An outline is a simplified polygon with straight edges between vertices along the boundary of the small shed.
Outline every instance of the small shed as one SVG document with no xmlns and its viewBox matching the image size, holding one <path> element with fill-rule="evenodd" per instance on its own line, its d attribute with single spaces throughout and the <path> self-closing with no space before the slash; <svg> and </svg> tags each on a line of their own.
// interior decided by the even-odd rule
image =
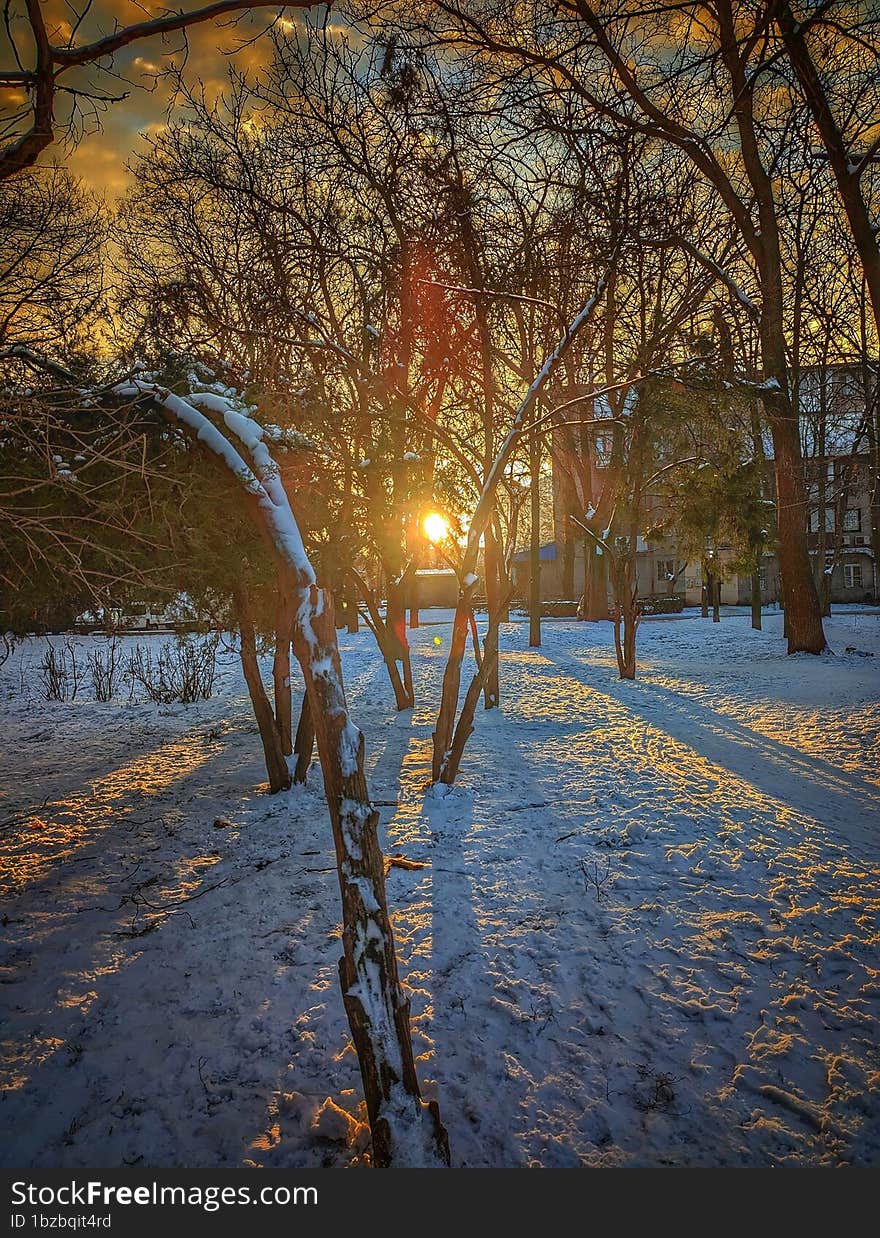
<svg viewBox="0 0 880 1238">
<path fill-rule="evenodd" d="M 456 573 L 450 568 L 441 568 L 437 569 L 421 569 L 415 572 L 415 602 L 418 608 L 425 609 L 435 607 L 454 608 L 457 603 L 459 589 Z"/>
</svg>

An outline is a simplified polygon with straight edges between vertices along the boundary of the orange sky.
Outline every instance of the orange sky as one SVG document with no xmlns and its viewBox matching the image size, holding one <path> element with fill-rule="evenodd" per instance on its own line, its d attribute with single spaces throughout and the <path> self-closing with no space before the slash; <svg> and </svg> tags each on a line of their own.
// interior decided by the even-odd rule
<svg viewBox="0 0 880 1238">
<path fill-rule="evenodd" d="M 130 81 L 124 83 L 108 73 L 75 71 L 61 81 L 80 88 L 88 82 L 109 95 L 130 91 L 127 100 L 110 105 L 101 118 L 102 130 L 85 133 L 72 153 L 58 142 L 41 160 L 65 162 L 94 189 L 115 197 L 127 183 L 125 164 L 138 145 L 138 133 L 163 124 L 169 95 L 168 83 L 151 79 L 149 72 L 182 47 L 182 35 L 171 35 L 165 43 L 158 37 L 126 47 L 116 57 L 113 71 L 123 73 Z M 241 68 L 255 68 L 269 56 L 270 44 L 266 38 L 227 56 L 266 25 L 279 12 L 280 5 L 243 17 L 236 26 L 203 23 L 189 31 L 188 79 L 202 81 L 211 91 L 221 88 L 230 62 Z M 77 43 L 86 43 L 112 31 L 115 24 L 126 25 L 162 14 L 163 8 L 194 10 L 210 1 L 204 0 L 168 0 L 167 6 L 148 0 L 138 4 L 129 0 L 94 0 L 76 36 Z M 43 10 L 53 43 L 65 43 L 69 37 L 74 8 L 81 12 L 88 0 L 43 0 Z M 20 34 L 20 52 L 26 65 L 31 57 L 26 24 L 20 15 L 13 29 Z M 6 35 L 0 32 L 0 66 L 14 69 L 14 62 Z M 65 105 L 60 101 L 59 114 Z"/>
</svg>

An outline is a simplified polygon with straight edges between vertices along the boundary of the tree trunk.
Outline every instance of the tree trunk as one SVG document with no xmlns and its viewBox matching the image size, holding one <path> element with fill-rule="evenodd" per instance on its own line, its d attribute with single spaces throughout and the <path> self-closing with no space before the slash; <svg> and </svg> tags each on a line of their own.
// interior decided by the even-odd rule
<svg viewBox="0 0 880 1238">
<path fill-rule="evenodd" d="M 573 599 L 575 595 L 575 540 L 567 531 L 561 540 L 562 562 L 562 568 L 561 577 L 563 597 L 567 599 Z"/>
<path fill-rule="evenodd" d="M 636 635 L 639 622 L 637 580 L 635 563 L 631 558 L 621 561 L 616 555 L 612 563 L 612 580 L 615 603 L 613 616 L 615 647 L 620 679 L 631 680 L 636 678 Z M 630 545 L 634 547 L 636 539 L 634 531 L 630 539 Z"/>
<path fill-rule="evenodd" d="M 631 608 L 625 605 L 615 607 L 613 620 L 614 628 L 615 650 L 618 664 L 619 678 L 625 680 L 634 680 L 636 676 L 636 638 L 637 618 Z"/>
<path fill-rule="evenodd" d="M 783 595 L 788 627 L 788 652 L 821 653 L 826 646 L 818 598 L 810 562 L 806 520 L 807 503 L 802 468 L 798 411 L 794 406 L 790 386 L 785 327 L 786 307 L 779 219 L 773 178 L 765 165 L 754 112 L 755 79 L 747 73 L 747 58 L 742 55 L 734 6 L 730 0 L 717 6 L 719 48 L 731 78 L 734 117 L 739 131 L 743 167 L 754 194 L 758 226 L 748 225 L 744 234 L 758 268 L 761 291 L 761 304 L 758 319 L 763 372 L 762 399 L 772 434 L 777 497 L 777 531 Z"/>
<path fill-rule="evenodd" d="M 498 602 L 498 617 L 499 623 L 510 623 L 510 602 L 513 591 L 513 584 L 512 575 L 508 573 L 508 568 L 503 557 L 499 552 L 498 558 L 500 595 Z"/>
<path fill-rule="evenodd" d="M 568 326 L 554 349 L 547 357 L 520 404 L 496 457 L 489 466 L 480 495 L 472 515 L 461 567 L 462 579 L 453 626 L 451 646 L 444 673 L 440 707 L 433 737 L 432 779 L 438 782 L 450 757 L 461 676 L 461 667 L 467 641 L 468 620 L 476 577 L 480 538 L 485 535 L 492 517 L 498 483 L 513 451 L 530 423 L 528 419 L 546 383 L 550 380 L 580 331 L 591 319 L 605 289 L 605 281 L 600 279 L 595 293 Z M 509 604 L 509 594 L 504 605 Z"/>
<path fill-rule="evenodd" d="M 291 777 L 283 751 L 275 717 L 267 694 L 264 687 L 257 657 L 255 628 L 248 603 L 243 594 L 236 593 L 235 601 L 240 633 L 240 658 L 263 748 L 270 793 L 290 789 Z"/>
<path fill-rule="evenodd" d="M 608 601 L 607 558 L 604 554 L 597 553 L 600 549 L 591 538 L 586 538 L 584 545 L 584 591 L 581 609 L 581 616 L 584 620 L 596 622 L 609 619 Z"/>
<path fill-rule="evenodd" d="M 627 608 L 624 614 L 623 646 L 624 650 L 624 668 L 621 678 L 634 680 L 636 676 L 636 634 L 638 622 L 638 616 L 633 608 Z"/>
<path fill-rule="evenodd" d="M 252 476 L 244 459 L 197 408 L 164 389 L 138 384 L 135 391 L 150 391 L 154 399 L 222 461 L 239 485 L 248 474 L 245 491 L 256 523 L 274 551 L 281 586 L 295 602 L 293 649 L 301 667 L 310 703 L 334 841 L 342 900 L 343 956 L 339 966 L 342 995 L 362 1076 L 373 1141 L 374 1166 L 439 1167 L 450 1165 L 448 1143 L 436 1102 L 422 1102 L 414 1063 L 408 1005 L 399 982 L 393 934 L 386 903 L 384 863 L 377 836 L 378 815 L 371 802 L 363 769 L 364 737 L 350 719 L 344 692 L 332 598 L 317 587 L 287 495 L 269 452 L 255 451 L 252 435 L 238 435 L 250 449 L 255 472 Z M 255 634 L 245 607 L 246 670 L 265 695 L 256 664 Z M 278 741 L 270 708 L 268 734 Z"/>
<path fill-rule="evenodd" d="M 871 533 L 871 544 L 874 554 L 870 561 L 872 572 L 871 594 L 874 601 L 880 600 L 880 568 L 877 563 L 880 552 L 880 391 L 875 386 L 868 396 L 871 401 L 870 413 L 867 419 L 867 432 L 869 451 L 870 494 L 869 498 Z"/>
<path fill-rule="evenodd" d="M 275 710 L 275 720 L 282 752 L 286 757 L 292 753 L 292 710 L 290 648 L 293 627 L 290 604 L 285 598 L 280 603 L 276 620 L 276 641 L 273 662 L 273 675 Z"/>
<path fill-rule="evenodd" d="M 335 844 L 343 910 L 343 954 L 339 967 L 343 999 L 360 1065 L 373 1140 L 373 1164 L 378 1167 L 437 1167 L 450 1164 L 447 1138 L 436 1102 L 422 1102 L 413 1056 L 409 1005 L 399 981 L 392 928 L 387 908 L 383 857 L 377 838 L 378 813 L 371 804 L 363 768 L 364 738 L 350 720 L 344 691 L 330 594 L 312 585 L 306 617 L 301 606 L 293 643 L 306 683 Z"/>
<path fill-rule="evenodd" d="M 474 718 L 477 704 L 484 679 L 491 673 L 491 664 L 493 660 L 497 661 L 499 630 L 498 623 L 490 621 L 484 646 L 482 664 L 469 685 L 455 729 L 450 750 L 440 781 L 447 785 L 453 785 L 460 767 L 466 743 L 474 729 Z"/>
<path fill-rule="evenodd" d="M 411 666 L 408 643 L 400 641 L 393 625 L 404 621 L 405 613 L 396 608 L 392 612 L 390 596 L 386 619 L 382 619 L 375 593 L 358 574 L 351 572 L 352 577 L 355 581 L 369 615 L 369 625 L 377 642 L 388 673 L 395 699 L 396 708 L 400 711 L 413 707 Z M 403 665 L 402 676 L 398 661 Z"/>
<path fill-rule="evenodd" d="M 826 646 L 816 588 L 809 557 L 806 518 L 806 504 L 803 480 L 798 426 L 795 418 L 780 415 L 778 411 L 771 419 L 777 496 L 777 525 L 783 601 L 786 614 L 786 632 L 789 653 L 800 652 L 820 653 Z"/>
<path fill-rule="evenodd" d="M 442 684 L 440 707 L 433 736 L 432 779 L 435 783 L 441 781 L 450 756 L 461 680 L 461 668 L 466 649 L 469 623 L 471 589 L 462 589 L 455 612 L 450 648 Z"/>
<path fill-rule="evenodd" d="M 541 601 L 540 518 L 541 514 L 540 499 L 540 442 L 536 426 L 530 437 L 530 515 L 531 519 L 530 538 L 529 625 L 529 647 L 541 647 Z M 567 537 L 564 547 L 573 546 L 571 538 Z M 572 556 L 572 581 L 573 579 L 573 554 Z"/>
<path fill-rule="evenodd" d="M 398 710 L 413 708 L 411 661 L 410 650 L 406 630 L 406 582 L 389 580 L 387 588 L 387 603 L 384 642 L 380 641 L 394 692 Z M 396 669 L 399 662 L 401 670 Z"/>
<path fill-rule="evenodd" d="M 408 590 L 409 626 L 409 630 L 416 630 L 420 628 L 419 597 L 419 582 L 413 569 L 408 575 Z"/>
<path fill-rule="evenodd" d="M 830 597 L 831 589 L 831 573 L 827 571 L 823 570 L 819 586 L 820 611 L 823 617 L 830 617 L 831 613 L 831 601 Z"/>
<path fill-rule="evenodd" d="M 293 780 L 295 784 L 304 785 L 307 780 L 307 774 L 311 763 L 314 746 L 314 727 L 312 722 L 310 701 L 308 693 L 304 691 L 294 745 L 294 751 L 297 758 Z"/>
<path fill-rule="evenodd" d="M 412 666 L 410 648 L 407 644 L 406 652 L 406 656 L 403 666 L 403 677 L 402 681 L 403 691 L 403 696 L 406 702 L 403 706 L 404 709 L 414 707 L 414 688 L 412 674 Z"/>
<path fill-rule="evenodd" d="M 502 591 L 501 576 L 501 559 L 494 529 L 490 521 L 484 533 L 484 556 L 488 619 L 490 625 L 499 623 Z M 491 709 L 500 706 L 500 678 L 497 656 L 487 668 L 482 680 L 485 709 Z"/>
<path fill-rule="evenodd" d="M 762 628 L 762 602 L 759 561 L 757 561 L 751 576 L 751 625 L 752 629 L 760 631 Z"/>
</svg>

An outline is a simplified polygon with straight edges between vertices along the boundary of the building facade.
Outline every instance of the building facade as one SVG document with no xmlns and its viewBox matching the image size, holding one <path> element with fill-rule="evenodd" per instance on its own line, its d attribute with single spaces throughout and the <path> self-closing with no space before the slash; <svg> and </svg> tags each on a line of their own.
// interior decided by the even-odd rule
<svg viewBox="0 0 880 1238">
<path fill-rule="evenodd" d="M 880 597 L 880 578 L 872 530 L 871 507 L 872 475 L 870 455 L 866 451 L 813 457 L 805 460 L 808 544 L 818 588 L 830 603 L 876 603 Z M 705 582 L 701 562 L 685 559 L 671 540 L 637 537 L 636 566 L 639 597 L 650 599 L 674 594 L 682 596 L 685 606 L 700 606 Z M 752 598 L 752 576 L 734 570 L 732 547 L 722 544 L 707 549 L 721 578 L 721 603 L 749 605 Z M 541 545 L 541 593 L 543 600 L 569 600 L 571 571 L 564 571 L 562 550 L 555 541 Z M 780 601 L 781 585 L 778 558 L 771 549 L 763 553 L 758 577 L 763 605 Z M 524 549 L 514 556 L 513 566 L 516 593 L 526 598 L 529 586 L 529 552 Z M 573 598 L 577 598 L 584 589 L 584 545 L 579 538 L 573 546 Z M 768 462 L 767 496 L 774 494 L 772 462 Z M 658 507 L 649 510 L 649 523 L 657 524 Z"/>
</svg>

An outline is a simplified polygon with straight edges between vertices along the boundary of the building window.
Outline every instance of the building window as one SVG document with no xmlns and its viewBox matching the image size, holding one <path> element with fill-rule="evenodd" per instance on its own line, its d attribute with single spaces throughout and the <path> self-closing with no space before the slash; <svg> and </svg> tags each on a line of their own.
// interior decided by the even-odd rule
<svg viewBox="0 0 880 1238">
<path fill-rule="evenodd" d="M 843 525 L 844 531 L 851 532 L 859 532 L 861 529 L 861 508 L 855 508 L 853 509 L 848 509 L 844 512 Z"/>
<path fill-rule="evenodd" d="M 826 506 L 825 511 L 825 533 L 833 533 L 835 528 L 835 512 L 833 506 Z M 818 532 L 819 528 L 819 511 L 815 509 L 810 512 L 809 523 L 809 528 L 811 532 Z"/>
<path fill-rule="evenodd" d="M 863 577 L 861 564 L 844 564 L 844 583 L 846 588 L 851 589 L 858 589 L 862 588 Z"/>
<path fill-rule="evenodd" d="M 671 559 L 657 560 L 656 566 L 657 568 L 657 580 L 660 582 L 667 582 L 675 577 L 675 561 Z"/>
<path fill-rule="evenodd" d="M 766 568 L 760 568 L 758 573 L 759 581 L 759 587 L 761 591 L 765 591 L 767 587 L 767 577 Z"/>
</svg>

